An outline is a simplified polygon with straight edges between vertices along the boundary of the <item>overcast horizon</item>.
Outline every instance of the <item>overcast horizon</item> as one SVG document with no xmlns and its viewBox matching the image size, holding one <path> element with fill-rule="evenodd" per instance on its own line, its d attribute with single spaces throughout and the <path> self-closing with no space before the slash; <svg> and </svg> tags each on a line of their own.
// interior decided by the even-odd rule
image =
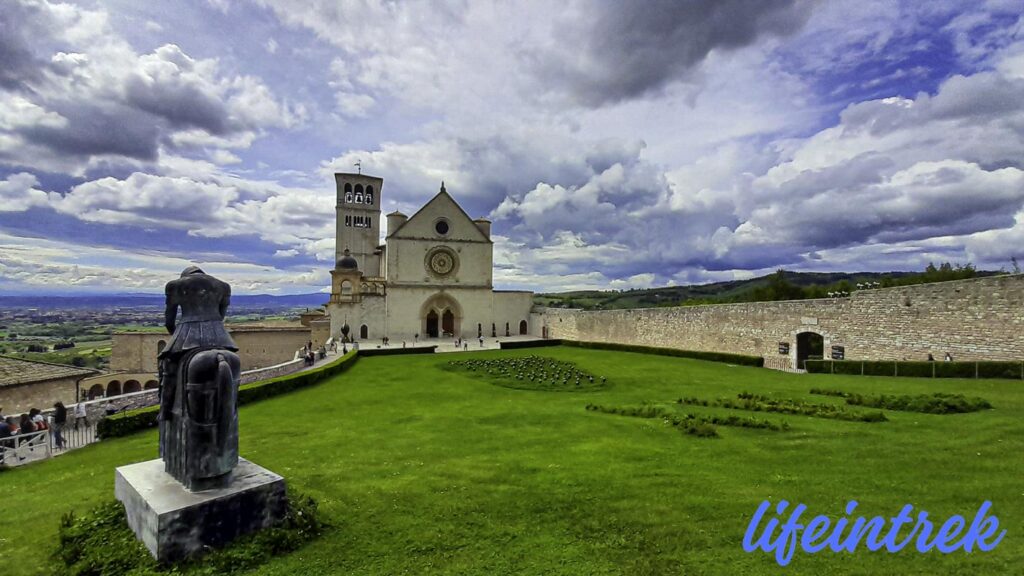
<svg viewBox="0 0 1024 576">
<path fill-rule="evenodd" d="M 972 263 L 980 269 L 1008 269 L 1024 243 L 1024 25 L 1020 0 L 984 1 L 965 10 L 960 2 L 694 0 L 690 1 L 549 3 L 206 0 L 173 2 L 11 0 L 0 9 L 0 294 L 158 293 L 191 262 L 230 283 L 237 294 L 303 294 L 327 289 L 334 255 L 334 172 L 362 171 L 383 178 L 382 211 L 414 212 L 436 193 L 441 181 L 470 216 L 493 219 L 495 288 L 551 291 L 643 288 L 748 278 L 782 268 L 796 272 L 921 270 L 930 262 Z"/>
</svg>

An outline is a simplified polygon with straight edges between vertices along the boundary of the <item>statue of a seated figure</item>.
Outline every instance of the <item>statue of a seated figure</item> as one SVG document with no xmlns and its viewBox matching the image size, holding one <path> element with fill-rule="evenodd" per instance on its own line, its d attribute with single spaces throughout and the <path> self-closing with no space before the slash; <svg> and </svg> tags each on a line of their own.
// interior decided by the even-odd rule
<svg viewBox="0 0 1024 576">
<path fill-rule="evenodd" d="M 238 436 L 237 393 L 240 376 L 240 361 L 236 353 L 237 347 L 226 330 L 223 322 L 230 298 L 230 286 L 192 266 L 166 285 L 166 328 L 173 336 L 159 355 L 161 405 L 159 418 L 160 452 L 166 471 L 192 492 L 219 487 L 228 483 L 231 472 L 238 462 Z M 176 318 L 179 307 L 182 315 Z"/>
</svg>

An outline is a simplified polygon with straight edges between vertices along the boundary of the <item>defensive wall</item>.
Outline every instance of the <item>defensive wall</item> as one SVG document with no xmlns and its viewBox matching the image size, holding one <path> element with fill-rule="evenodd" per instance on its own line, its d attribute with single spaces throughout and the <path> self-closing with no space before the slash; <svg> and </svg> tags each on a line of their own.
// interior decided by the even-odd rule
<svg viewBox="0 0 1024 576">
<path fill-rule="evenodd" d="M 797 368 L 798 353 L 806 357 L 806 332 L 822 337 L 826 359 L 835 352 L 849 359 L 894 360 L 926 360 L 929 353 L 941 361 L 947 352 L 956 360 L 1024 360 L 1024 275 L 1017 274 L 890 288 L 860 290 L 842 298 L 619 310 L 587 311 L 546 308 L 540 316 L 548 337 L 568 340 L 622 343 L 692 350 L 726 352 L 764 356 L 766 367 L 781 369 Z"/>
</svg>

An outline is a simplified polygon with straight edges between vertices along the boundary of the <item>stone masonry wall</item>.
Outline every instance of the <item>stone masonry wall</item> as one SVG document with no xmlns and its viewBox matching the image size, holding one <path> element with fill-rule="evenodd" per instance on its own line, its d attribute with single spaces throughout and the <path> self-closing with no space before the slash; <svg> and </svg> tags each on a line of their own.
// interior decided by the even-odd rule
<svg viewBox="0 0 1024 576">
<path fill-rule="evenodd" d="M 547 309 L 542 317 L 551 337 L 571 340 L 612 342 L 697 350 L 728 352 L 764 356 L 768 367 L 783 369 L 795 367 L 798 333 L 812 332 L 823 336 L 826 357 L 832 346 L 845 346 L 845 359 L 925 360 L 930 352 L 939 361 L 947 351 L 957 360 L 1024 360 L 1024 275 L 1010 275 L 894 288 L 857 291 L 848 298 L 624 310 L 592 311 Z M 779 346 L 783 341 L 790 344 L 790 354 L 779 355 Z"/>
</svg>

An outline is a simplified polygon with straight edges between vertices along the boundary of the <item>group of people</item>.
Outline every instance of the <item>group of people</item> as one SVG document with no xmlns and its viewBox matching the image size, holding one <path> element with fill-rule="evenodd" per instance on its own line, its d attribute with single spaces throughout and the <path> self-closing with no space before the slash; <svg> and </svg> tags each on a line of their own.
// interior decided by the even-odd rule
<svg viewBox="0 0 1024 576">
<path fill-rule="evenodd" d="M 15 448 L 32 441 L 31 434 L 47 430 L 52 433 L 55 447 L 64 450 L 65 444 L 63 433 L 68 424 L 69 416 L 69 411 L 62 402 L 58 401 L 53 406 L 53 413 L 47 417 L 39 408 L 33 408 L 17 417 L 4 415 L 0 406 L 0 446 L 7 448 Z M 88 425 L 87 415 L 84 403 L 80 403 L 75 406 L 74 413 L 74 426 Z M 3 464 L 3 453 L 0 451 L 0 464 Z"/>
<path fill-rule="evenodd" d="M 953 358 L 949 352 L 945 353 L 944 361 L 948 362 L 952 362 Z M 930 352 L 927 357 L 928 362 L 936 361 L 934 357 Z"/>
<path fill-rule="evenodd" d="M 327 355 L 327 348 L 322 344 L 315 352 L 314 350 L 312 341 L 310 341 L 303 347 L 305 366 L 313 366 L 318 358 L 323 360 Z"/>
</svg>

